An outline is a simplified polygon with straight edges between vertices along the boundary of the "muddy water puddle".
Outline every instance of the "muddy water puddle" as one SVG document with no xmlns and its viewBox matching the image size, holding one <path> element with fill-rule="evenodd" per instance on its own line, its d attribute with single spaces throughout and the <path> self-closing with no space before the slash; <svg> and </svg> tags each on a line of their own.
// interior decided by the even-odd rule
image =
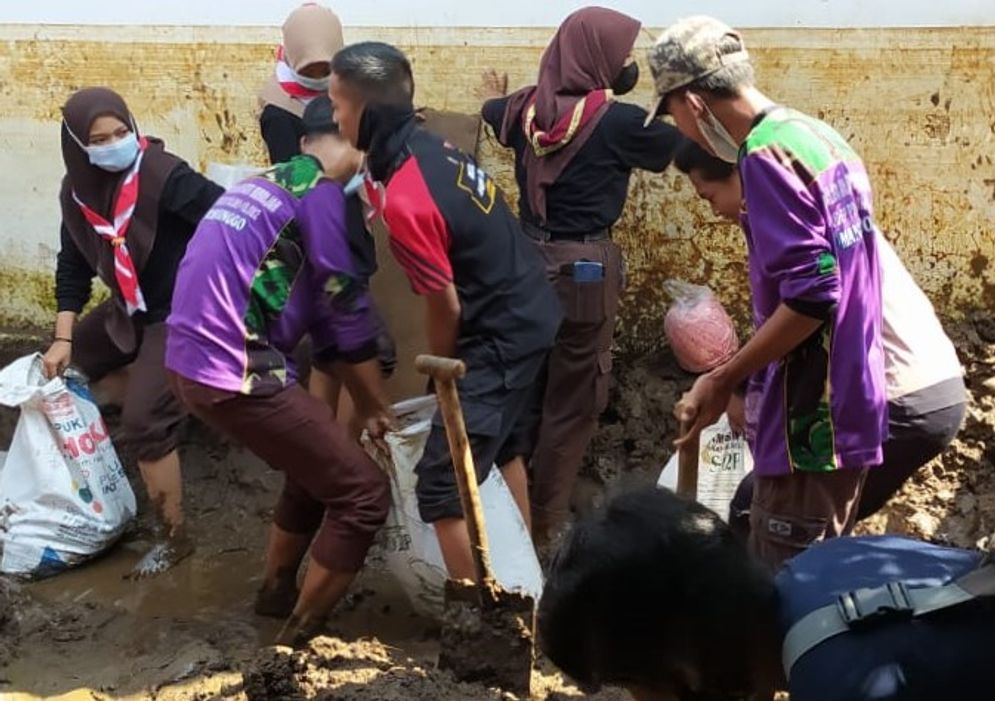
<svg viewBox="0 0 995 701">
<path fill-rule="evenodd" d="M 40 607 L 35 616 L 38 628 L 20 642 L 18 656 L 2 675 L 8 683 L 0 689 L 0 701 L 56 696 L 70 692 L 80 692 L 79 698 L 143 698 L 164 686 L 225 668 L 228 662 L 250 655 L 255 648 L 269 643 L 280 624 L 251 614 L 252 595 L 259 583 L 260 562 L 257 553 L 201 551 L 157 578 L 135 582 L 125 578 L 148 544 L 137 541 L 121 544 L 108 555 L 82 568 L 25 587 Z"/>
<path fill-rule="evenodd" d="M 261 580 L 261 558 L 244 550 L 188 558 L 160 576 L 135 582 L 126 577 L 145 549 L 144 542 L 135 541 L 118 546 L 112 553 L 89 565 L 31 585 L 28 590 L 38 601 L 63 605 L 94 604 L 115 609 L 139 618 L 181 617 L 208 622 L 234 608 L 243 607 L 251 598 Z"/>
<path fill-rule="evenodd" d="M 220 552 L 203 548 L 160 577 L 135 582 L 124 578 L 148 544 L 136 541 L 122 544 L 107 556 L 82 568 L 25 587 L 41 609 L 35 616 L 36 630 L 18 642 L 18 655 L 1 674 L 0 701 L 21 701 L 38 698 L 96 699 L 203 698 L 240 685 L 241 677 L 235 668 L 273 640 L 281 621 L 255 616 L 251 604 L 261 579 L 261 551 Z M 388 645 L 405 648 L 406 654 L 431 657 L 437 644 L 430 624 L 412 613 L 396 584 L 373 564 L 360 578 L 329 623 L 329 632 L 348 640 L 375 635 Z"/>
<path fill-rule="evenodd" d="M 274 639 L 282 621 L 256 616 L 252 609 L 255 593 L 261 583 L 264 551 L 271 510 L 283 479 L 243 451 L 211 446 L 209 451 L 195 444 L 187 449 L 184 461 L 187 522 L 197 547 L 194 554 L 160 576 L 135 582 L 125 577 L 149 546 L 144 534 L 150 532 L 150 524 L 141 519 L 130 539 L 123 541 L 104 556 L 78 568 L 20 588 L 28 595 L 14 632 L 0 631 L 0 649 L 5 643 L 12 652 L 9 665 L 0 669 L 0 701 L 23 701 L 40 698 L 71 699 L 206 699 L 241 686 L 240 666 Z M 437 645 L 428 622 L 414 616 L 396 584 L 382 571 L 375 555 L 330 621 L 329 632 L 348 640 L 376 636 L 387 645 L 430 656 Z M 132 478 L 137 493 L 142 483 Z"/>
</svg>

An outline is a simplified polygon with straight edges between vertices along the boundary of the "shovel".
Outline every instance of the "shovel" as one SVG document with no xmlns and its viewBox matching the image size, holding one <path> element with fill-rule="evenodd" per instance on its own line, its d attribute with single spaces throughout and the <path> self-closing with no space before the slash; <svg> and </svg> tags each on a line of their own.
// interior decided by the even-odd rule
<svg viewBox="0 0 995 701">
<path fill-rule="evenodd" d="M 676 493 L 691 500 L 696 500 L 697 494 L 700 438 L 700 434 L 693 439 L 682 445 L 678 450 L 678 475 Z M 682 421 L 679 430 L 681 439 L 687 435 L 693 423 L 692 421 Z"/>
<path fill-rule="evenodd" d="M 530 697 L 531 674 L 534 657 L 535 601 L 529 595 L 505 590 L 494 578 L 490 560 L 487 536 L 475 469 L 455 381 L 465 376 L 466 367 L 460 360 L 422 355 L 415 360 L 417 370 L 433 379 L 453 461 L 460 498 L 470 540 L 476 582 L 447 580 L 445 587 L 445 606 L 443 615 L 439 667 L 451 671 L 458 680 L 494 686 L 524 698 Z"/>
</svg>

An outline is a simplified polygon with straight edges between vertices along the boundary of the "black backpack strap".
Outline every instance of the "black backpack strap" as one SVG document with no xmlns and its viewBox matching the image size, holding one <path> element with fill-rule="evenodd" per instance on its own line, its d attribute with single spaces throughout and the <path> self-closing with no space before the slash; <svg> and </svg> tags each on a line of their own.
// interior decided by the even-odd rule
<svg viewBox="0 0 995 701">
<path fill-rule="evenodd" d="M 953 607 L 978 598 L 995 596 L 995 564 L 990 562 L 947 585 L 909 589 L 900 581 L 889 583 L 880 587 L 862 589 L 840 595 L 834 603 L 812 611 L 793 625 L 785 637 L 782 649 L 782 659 L 786 678 L 790 678 L 791 669 L 802 656 L 825 641 L 848 631 L 875 625 L 883 621 L 906 620 Z"/>
</svg>

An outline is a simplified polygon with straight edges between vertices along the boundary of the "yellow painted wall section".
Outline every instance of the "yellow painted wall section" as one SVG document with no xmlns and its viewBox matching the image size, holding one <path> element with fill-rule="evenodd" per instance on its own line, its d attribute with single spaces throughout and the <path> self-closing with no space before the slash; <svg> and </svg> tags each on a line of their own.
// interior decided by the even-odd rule
<svg viewBox="0 0 995 701">
<path fill-rule="evenodd" d="M 942 313 L 953 317 L 970 308 L 995 306 L 995 30 L 969 27 L 948 29 L 750 30 L 744 33 L 755 59 L 760 87 L 774 99 L 827 120 L 855 145 L 866 161 L 875 190 L 879 223 Z M 6 219 L 0 227 L 2 300 L 0 324 L 47 324 L 52 303 L 38 297 L 51 289 L 43 283 L 26 284 L 20 276 L 50 277 L 57 243 L 57 189 L 63 170 L 58 148 L 59 107 L 74 89 L 104 83 L 124 94 L 145 131 L 165 138 L 170 148 L 202 168 L 209 162 L 261 162 L 264 158 L 256 120 L 256 89 L 269 74 L 277 32 L 271 29 L 34 27 L 0 25 L 0 203 Z M 711 285 L 740 320 L 749 317 L 744 248 L 737 228 L 720 223 L 694 195 L 685 177 L 671 171 L 663 176 L 643 174 L 633 179 L 629 202 L 615 235 L 628 254 L 629 278 L 619 342 L 630 350 L 659 345 L 667 300 L 661 283 L 672 276 Z M 347 40 L 375 38 L 396 43 L 410 53 L 415 67 L 418 103 L 469 113 L 480 108 L 474 92 L 485 67 L 508 71 L 512 88 L 532 80 L 550 29 L 347 29 Z M 517 198 L 508 155 L 486 134 L 481 158 L 515 202 Z M 631 100 L 648 103 L 650 80 L 645 75 Z"/>
</svg>

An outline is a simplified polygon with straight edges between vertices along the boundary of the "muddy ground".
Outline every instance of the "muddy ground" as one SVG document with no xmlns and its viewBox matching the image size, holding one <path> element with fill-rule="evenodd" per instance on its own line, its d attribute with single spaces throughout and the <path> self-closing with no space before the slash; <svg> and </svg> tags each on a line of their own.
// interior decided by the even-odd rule
<svg viewBox="0 0 995 701">
<path fill-rule="evenodd" d="M 860 530 L 869 533 L 897 533 L 967 548 L 995 546 L 991 540 L 995 530 L 995 313 L 976 313 L 965 323 L 949 326 L 948 331 L 966 371 L 966 380 L 971 400 L 961 431 L 950 448 L 941 456 L 925 466 L 883 510 L 860 524 Z"/>
<path fill-rule="evenodd" d="M 161 578 L 135 583 L 122 579 L 147 545 L 148 523 L 142 518 L 119 546 L 100 560 L 47 581 L 25 585 L 0 578 L 0 701 L 58 697 L 69 699 L 316 699 L 358 701 L 506 699 L 499 691 L 459 683 L 433 667 L 438 648 L 438 626 L 414 614 L 376 556 L 334 617 L 328 633 L 300 652 L 266 647 L 279 624 L 251 613 L 252 596 L 259 583 L 263 541 L 281 478 L 248 454 L 193 425 L 184 447 L 185 484 L 191 525 L 199 546 L 195 555 Z M 981 315 L 950 329 L 964 360 L 973 401 L 963 430 L 949 452 L 926 467 L 884 511 L 861 525 L 863 532 L 898 532 L 963 546 L 986 545 L 995 523 L 995 322 Z M 589 509 L 614 489 L 655 479 L 670 454 L 670 439 L 677 429 L 669 409 L 692 380 L 664 353 L 620 360 L 610 408 L 594 443 L 574 506 Z M 532 680 L 536 699 L 622 699 L 626 696 L 613 690 L 586 697 L 542 661 Z M 24 342 L 0 339 L 0 361 L 5 362 L 25 349 Z M 0 449 L 7 444 L 16 416 L 0 411 Z M 140 481 L 132 479 L 141 498 Z"/>
<path fill-rule="evenodd" d="M 995 530 L 995 314 L 978 312 L 965 321 L 948 325 L 947 331 L 956 346 L 964 367 L 971 401 L 961 432 L 947 452 L 924 467 L 882 511 L 858 525 L 859 533 L 897 533 L 961 547 L 985 547 Z M 668 352 L 653 355 L 619 360 L 610 403 L 583 470 L 583 482 L 575 497 L 575 508 L 587 508 L 615 489 L 656 479 L 671 453 L 670 440 L 679 430 L 670 408 L 694 380 L 677 366 Z"/>
<path fill-rule="evenodd" d="M 122 450 L 139 502 L 140 518 L 121 543 L 100 559 L 45 581 L 27 584 L 0 577 L 0 701 L 18 701 L 37 698 L 194 700 L 223 699 L 430 700 L 446 701 L 513 698 L 478 685 L 462 685 L 435 668 L 439 636 L 437 624 L 414 613 L 374 550 L 363 574 L 331 620 L 327 635 L 300 652 L 267 647 L 279 628 L 279 622 L 252 614 L 252 600 L 261 578 L 262 548 L 282 478 L 241 448 L 229 445 L 197 424 L 190 425 L 182 448 L 186 507 L 192 533 L 198 545 L 195 554 L 158 578 L 137 582 L 123 579 L 147 547 L 150 530 L 141 482 L 126 451 Z M 541 662 L 533 680 L 534 699 L 589 699 L 612 701 L 625 697 L 614 690 L 587 697 L 569 684 L 546 663 Z M 0 334 L 0 366 L 40 346 L 41 340 Z M 9 445 L 17 413 L 0 408 L 0 450 Z M 107 414 L 113 437 L 115 425 L 113 410 Z"/>
</svg>

